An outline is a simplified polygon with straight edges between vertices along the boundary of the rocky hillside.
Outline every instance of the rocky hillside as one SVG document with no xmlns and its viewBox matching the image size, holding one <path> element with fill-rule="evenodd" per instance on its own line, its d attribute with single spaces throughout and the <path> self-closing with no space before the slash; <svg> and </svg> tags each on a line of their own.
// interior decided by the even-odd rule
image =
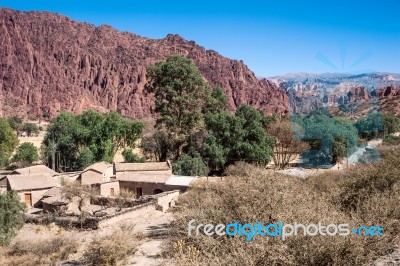
<svg viewBox="0 0 400 266">
<path fill-rule="evenodd" d="M 116 110 L 123 115 L 140 118 L 152 117 L 151 107 L 154 103 L 154 98 L 143 90 L 146 80 L 146 67 L 171 55 L 181 54 L 193 59 L 204 77 L 213 87 L 221 86 L 228 97 L 230 111 L 243 104 L 250 104 L 266 113 L 277 113 L 284 114 L 288 112 L 287 95 L 266 79 L 259 80 L 243 62 L 226 58 L 214 51 L 205 49 L 194 42 L 186 40 L 177 35 L 168 35 L 164 39 L 156 40 L 125 32 L 120 32 L 108 26 L 97 27 L 91 24 L 75 22 L 68 18 L 54 13 L 21 12 L 0 8 L 0 115 L 5 116 L 16 115 L 34 117 L 39 117 L 47 114 L 52 117 L 62 110 L 72 111 L 78 113 L 90 108 L 101 111 Z"/>
</svg>

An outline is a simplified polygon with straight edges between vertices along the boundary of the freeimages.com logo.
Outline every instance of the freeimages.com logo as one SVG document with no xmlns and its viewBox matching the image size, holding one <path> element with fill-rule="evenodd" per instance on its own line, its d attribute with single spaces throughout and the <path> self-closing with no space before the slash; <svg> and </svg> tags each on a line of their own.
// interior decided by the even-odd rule
<svg viewBox="0 0 400 266">
<path fill-rule="evenodd" d="M 188 236 L 203 234 L 209 236 L 211 236 L 215 234 L 219 236 L 243 236 L 248 241 L 252 240 L 256 235 L 274 237 L 280 237 L 284 240 L 289 237 L 300 235 L 309 236 L 315 236 L 319 235 L 324 236 L 340 236 L 344 237 L 352 234 L 360 236 L 371 236 L 369 237 L 383 236 L 383 228 L 379 226 L 361 226 L 357 228 L 350 229 L 349 224 L 334 224 L 324 225 L 320 223 L 316 224 L 310 224 L 306 225 L 297 223 L 291 224 L 283 224 L 282 222 L 272 223 L 265 225 L 260 221 L 254 224 L 246 223 L 247 224 L 242 224 L 236 221 L 227 225 L 223 224 L 219 224 L 215 225 L 211 224 L 196 224 L 196 220 L 190 220 L 188 224 Z"/>
</svg>

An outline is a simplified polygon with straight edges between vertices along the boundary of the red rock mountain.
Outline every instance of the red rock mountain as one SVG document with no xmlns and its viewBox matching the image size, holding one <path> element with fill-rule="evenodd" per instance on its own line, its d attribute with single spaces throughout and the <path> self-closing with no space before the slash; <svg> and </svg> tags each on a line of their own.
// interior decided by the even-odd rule
<svg viewBox="0 0 400 266">
<path fill-rule="evenodd" d="M 220 85 L 228 97 L 230 111 L 243 104 L 250 104 L 266 113 L 276 113 L 285 114 L 288 110 L 288 102 L 285 92 L 266 80 L 259 80 L 242 61 L 232 60 L 224 57 L 212 50 L 207 50 L 194 42 L 186 40 L 177 35 L 168 35 L 165 39 L 155 40 L 124 32 L 120 32 L 108 26 L 97 27 L 91 24 L 75 22 L 68 18 L 57 14 L 44 12 L 21 12 L 0 8 L 0 115 L 6 116 L 15 115 L 34 117 L 39 117 L 46 113 L 52 117 L 62 110 L 66 110 L 79 113 L 87 109 L 95 109 L 101 111 L 116 110 L 123 115 L 140 118 L 151 117 L 151 107 L 154 103 L 154 98 L 143 90 L 146 80 L 146 67 L 160 60 L 166 59 L 169 55 L 182 54 L 194 60 L 206 80 L 214 87 Z"/>
</svg>

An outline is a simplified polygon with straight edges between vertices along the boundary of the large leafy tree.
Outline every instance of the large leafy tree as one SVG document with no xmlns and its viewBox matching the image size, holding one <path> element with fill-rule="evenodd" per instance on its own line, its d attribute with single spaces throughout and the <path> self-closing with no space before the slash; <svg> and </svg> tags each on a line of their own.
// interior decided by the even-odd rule
<svg viewBox="0 0 400 266">
<path fill-rule="evenodd" d="M 157 121 L 157 126 L 166 128 L 175 144 L 174 151 L 176 160 L 182 152 L 183 148 L 187 143 L 189 136 L 199 131 L 203 128 L 204 120 L 204 107 L 210 96 L 211 90 L 197 68 L 191 60 L 179 55 L 168 57 L 165 61 L 157 62 L 154 66 L 147 68 L 147 76 L 148 82 L 146 85 L 146 90 L 155 95 L 155 111 L 161 115 Z"/>
<path fill-rule="evenodd" d="M 3 193 L 0 193 L 0 245 L 8 245 L 11 241 L 16 235 L 19 229 L 23 226 L 24 222 L 24 213 L 26 210 L 26 205 L 20 202 L 20 199 L 17 193 L 13 191 L 7 191 Z"/>
<path fill-rule="evenodd" d="M 27 165 L 31 164 L 35 161 L 39 160 L 39 157 L 37 149 L 33 144 L 34 143 L 27 142 L 22 144 L 17 148 L 17 149 L 15 154 L 12 159 L 13 162 L 15 162 L 19 163 L 23 165 Z"/>
<path fill-rule="evenodd" d="M 309 142 L 313 148 L 313 146 L 319 148 L 308 152 L 303 153 L 303 158 L 312 163 L 317 167 L 324 165 L 328 165 L 335 163 L 343 157 L 350 154 L 356 148 L 358 137 L 357 130 L 350 122 L 346 122 L 332 117 L 321 111 L 314 111 L 309 114 L 304 116 L 292 116 L 292 123 L 301 129 L 296 132 L 292 131 L 296 139 Z"/>
<path fill-rule="evenodd" d="M 6 120 L 2 118 L 0 118 L 0 167 L 4 167 L 8 163 L 8 159 L 17 146 L 19 142 L 19 141 L 15 133 Z"/>
<path fill-rule="evenodd" d="M 112 162 L 117 150 L 122 147 L 134 147 L 135 142 L 139 137 L 144 126 L 143 123 L 123 117 L 115 112 L 103 114 L 90 110 L 76 116 L 70 113 L 62 113 L 55 118 L 50 125 L 44 140 L 45 148 L 45 154 L 48 164 L 53 165 L 53 161 L 57 165 L 61 165 L 70 169 L 83 168 L 92 162 L 101 161 L 105 161 Z"/>
<path fill-rule="evenodd" d="M 174 162 L 173 166 L 173 170 L 174 174 L 178 175 L 191 176 L 204 176 L 208 174 L 209 170 L 208 168 L 203 161 L 202 158 L 199 153 L 195 152 L 190 152 L 192 153 L 181 155 L 178 160 Z"/>
<path fill-rule="evenodd" d="M 32 123 L 26 123 L 22 126 L 22 130 L 26 132 L 29 138 L 32 134 L 39 134 L 39 128 L 36 124 Z"/>
<path fill-rule="evenodd" d="M 22 119 L 21 118 L 17 116 L 13 116 L 13 117 L 8 118 L 8 121 L 10 125 L 13 130 L 17 131 L 21 130 L 23 123 Z"/>
<path fill-rule="evenodd" d="M 370 139 L 378 137 L 384 137 L 387 135 L 395 133 L 400 131 L 400 118 L 391 114 L 383 114 L 379 113 L 373 113 L 364 118 L 360 119 L 355 123 L 355 127 L 356 127 L 360 135 L 365 138 Z"/>
<path fill-rule="evenodd" d="M 237 109 L 235 115 L 231 115 L 226 112 L 219 112 L 209 115 L 206 121 L 208 135 L 204 142 L 202 149 L 203 156 L 207 162 L 211 170 L 221 170 L 228 165 L 239 161 L 243 161 L 262 165 L 266 165 L 270 160 L 272 153 L 274 140 L 264 129 L 268 121 L 259 111 L 248 105 L 244 105 Z"/>
</svg>

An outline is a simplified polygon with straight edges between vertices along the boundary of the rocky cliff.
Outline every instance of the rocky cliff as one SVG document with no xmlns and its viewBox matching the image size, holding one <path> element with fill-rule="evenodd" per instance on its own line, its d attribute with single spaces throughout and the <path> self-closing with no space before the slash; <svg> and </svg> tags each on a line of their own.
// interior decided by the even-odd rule
<svg viewBox="0 0 400 266">
<path fill-rule="evenodd" d="M 44 12 L 21 12 L 0 8 L 0 115 L 6 116 L 15 115 L 37 117 L 47 114 L 51 117 L 63 110 L 79 113 L 87 109 L 95 109 L 101 111 L 116 110 L 126 116 L 141 118 L 152 117 L 151 108 L 155 99 L 144 91 L 146 80 L 146 67 L 171 55 L 181 54 L 194 60 L 205 79 L 214 87 L 221 86 L 228 97 L 229 109 L 233 111 L 242 104 L 250 104 L 268 114 L 275 113 L 286 114 L 288 110 L 287 95 L 267 80 L 259 80 L 242 61 L 230 60 L 211 50 L 207 50 L 192 41 L 188 41 L 177 35 L 168 35 L 165 39 L 155 40 L 124 32 L 120 32 L 108 26 L 97 27 L 91 24 L 75 22 L 66 17 L 57 14 Z"/>
</svg>

